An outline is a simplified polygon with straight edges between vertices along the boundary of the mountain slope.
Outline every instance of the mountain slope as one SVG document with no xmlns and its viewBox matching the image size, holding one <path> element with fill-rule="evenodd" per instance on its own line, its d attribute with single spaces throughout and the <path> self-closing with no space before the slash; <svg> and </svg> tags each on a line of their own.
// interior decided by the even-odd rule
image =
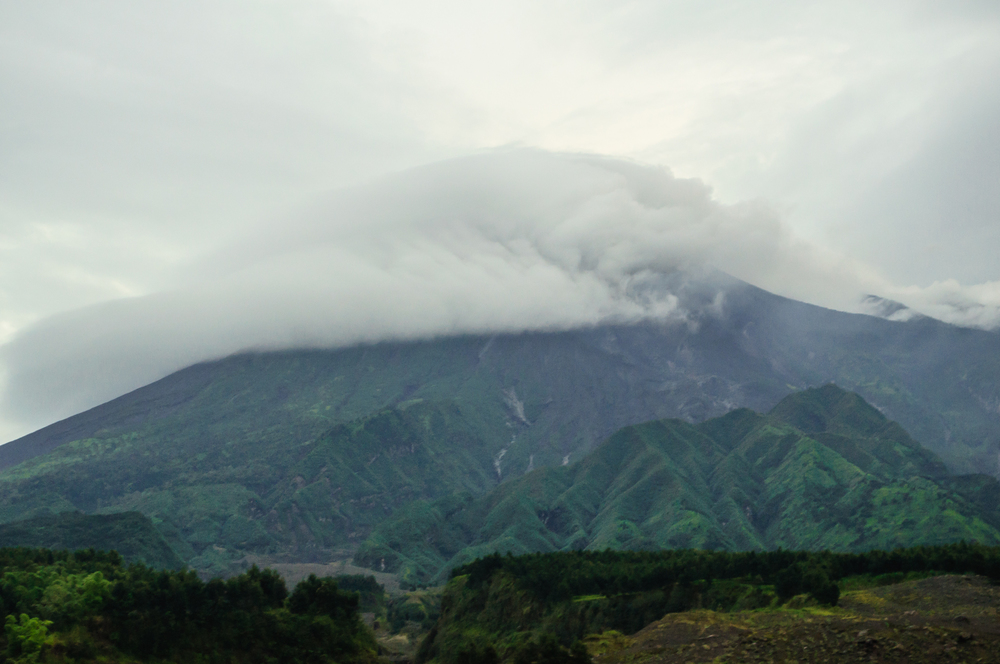
<svg viewBox="0 0 1000 664">
<path fill-rule="evenodd" d="M 70 550 L 89 549 L 118 552 L 126 563 L 140 562 L 155 568 L 182 569 L 184 564 L 163 538 L 149 518 L 135 512 L 106 515 L 87 515 L 77 512 L 67 512 L 55 515 L 44 515 L 21 521 L 0 525 L 0 547 L 21 547 Z"/>
<path fill-rule="evenodd" d="M 180 439 L 167 447 L 157 440 L 128 435 L 111 444 L 101 438 L 75 441 L 0 474 L 0 512 L 6 520 L 65 510 L 105 513 L 136 510 L 155 519 L 175 550 L 195 569 L 228 572 L 230 562 L 247 554 L 281 554 L 302 560 L 329 559 L 335 549 L 359 541 L 396 508 L 416 499 L 432 499 L 460 490 L 483 493 L 498 482 L 493 459 L 501 443 L 489 444 L 478 434 L 477 427 L 491 429 L 481 422 L 468 420 L 454 404 L 416 401 L 333 428 L 307 444 L 278 449 L 232 441 L 218 448 Z"/>
<path fill-rule="evenodd" d="M 832 380 L 856 390 L 960 471 L 994 469 L 1000 437 L 1000 336 L 920 319 L 904 323 L 839 313 L 780 298 L 718 275 L 700 282 L 679 276 L 669 286 L 687 313 L 685 319 L 555 332 L 460 337 L 342 349 L 244 354 L 196 366 L 0 448 L 0 522 L 60 511 L 109 512 L 137 510 L 152 517 L 180 556 L 202 570 L 222 571 L 247 554 L 277 556 L 288 561 L 328 560 L 349 555 L 380 523 L 413 500 L 433 501 L 448 495 L 448 504 L 420 503 L 407 512 L 416 524 L 430 522 L 530 470 L 578 461 L 621 427 L 674 417 L 669 435 L 692 440 L 688 459 L 665 458 L 654 442 L 654 432 L 634 433 L 649 465 L 633 469 L 637 488 L 619 491 L 623 510 L 657 479 L 641 475 L 654 467 L 686 479 L 675 490 L 688 501 L 670 508 L 691 518 L 690 527 L 676 536 L 756 547 L 773 541 L 758 525 L 778 508 L 769 486 L 748 472 L 750 461 L 719 445 L 721 437 L 696 424 L 742 407 L 766 412 L 790 392 Z M 795 446 L 790 468 L 819 467 L 836 482 L 873 475 L 884 461 L 877 449 L 851 450 L 833 427 Z M 978 480 L 949 480 L 948 489 L 989 516 L 1000 499 L 992 485 Z M 646 535 L 610 523 L 601 532 L 607 542 L 641 542 Z M 736 412 L 724 426 L 756 430 L 752 414 Z M 450 525 L 440 535 L 457 546 L 469 535 Z M 555 538 L 548 528 L 531 531 L 530 538 Z M 440 567 L 440 553 L 433 553 L 424 569 Z M 811 412 L 801 417 L 826 422 L 830 414 Z M 726 507 L 715 522 L 698 516 Z M 590 528 L 587 512 L 572 517 Z M 811 432 L 814 425 L 805 420 L 792 423 Z M 597 469 L 586 481 L 601 486 Z M 382 559 L 364 558 L 380 568 Z"/>
<path fill-rule="evenodd" d="M 504 457 L 504 477 L 521 474 L 530 466 L 554 465 L 580 457 L 613 432 L 628 424 L 673 417 L 696 423 L 742 406 L 766 411 L 792 390 L 832 382 L 862 395 L 944 459 L 956 472 L 995 471 L 1000 443 L 1000 334 L 954 327 L 926 318 L 900 322 L 837 312 L 778 297 L 719 274 L 696 280 L 678 273 L 663 284 L 675 294 L 686 317 L 682 321 L 611 325 L 573 331 L 448 338 L 421 342 L 387 343 L 333 351 L 294 351 L 240 355 L 191 367 L 118 399 L 0 447 L 0 467 L 8 467 L 72 441 L 93 438 L 113 441 L 124 434 L 159 439 L 164 444 L 194 439 L 207 448 L 238 439 L 242 444 L 283 447 L 309 442 L 335 424 L 347 422 L 413 398 L 458 401 L 472 418 L 502 420 L 519 442 Z"/>
<path fill-rule="evenodd" d="M 504 484 L 482 498 L 451 496 L 430 504 L 414 503 L 378 526 L 355 557 L 361 563 L 384 562 L 413 581 L 430 579 L 446 568 L 495 551 L 520 553 L 571 550 L 690 548 L 739 550 L 794 549 L 851 551 L 967 540 L 1000 545 L 997 510 L 958 491 L 941 461 L 858 396 L 831 385 L 790 395 L 764 416 L 743 408 L 695 426 L 679 420 L 662 420 L 623 428 L 576 465 L 542 469 Z M 981 475 L 982 484 L 1000 488 L 996 480 Z"/>
</svg>

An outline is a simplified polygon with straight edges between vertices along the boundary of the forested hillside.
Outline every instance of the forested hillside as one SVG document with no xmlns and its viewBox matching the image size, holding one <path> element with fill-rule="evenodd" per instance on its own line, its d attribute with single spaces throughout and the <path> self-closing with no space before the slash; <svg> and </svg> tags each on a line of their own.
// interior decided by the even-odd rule
<svg viewBox="0 0 1000 664">
<path fill-rule="evenodd" d="M 209 470 L 214 452 L 237 441 L 255 455 L 307 444 L 335 424 L 349 422 L 410 399 L 456 402 L 472 418 L 488 427 L 487 441 L 496 454 L 517 434 L 517 443 L 505 455 L 503 477 L 521 474 L 528 466 L 559 465 L 568 453 L 573 461 L 621 427 L 654 419 L 677 418 L 696 423 L 742 406 L 765 412 L 791 391 L 832 382 L 862 395 L 940 456 L 955 472 L 996 471 L 996 450 L 1000 440 L 1000 334 L 950 326 L 924 317 L 901 322 L 828 310 L 779 297 L 719 273 L 698 278 L 680 273 L 664 276 L 662 287 L 676 296 L 683 319 L 597 327 L 567 331 L 442 338 L 431 341 L 388 343 L 335 350 L 244 354 L 190 367 L 151 385 L 0 447 L 0 467 L 10 466 L 75 440 L 98 439 L 113 447 L 137 437 L 152 444 L 185 448 L 191 439 L 198 440 L 209 457 L 185 464 L 189 472 Z"/>
<path fill-rule="evenodd" d="M 417 400 L 345 425 L 338 425 L 309 443 L 290 448 L 262 448 L 252 443 L 232 441 L 220 449 L 205 448 L 197 439 L 173 441 L 169 446 L 133 435 L 113 445 L 95 438 L 71 443 L 0 474 L 0 513 L 9 518 L 52 510 L 78 509 L 88 512 L 140 511 L 154 519 L 172 547 L 189 564 L 205 573 L 232 573 L 232 562 L 247 554 L 290 554 L 306 560 L 328 559 L 332 550 L 359 541 L 395 509 L 416 499 L 433 499 L 459 490 L 482 493 L 495 486 L 498 478 L 490 451 L 476 429 L 482 425 L 465 417 L 453 403 L 424 403 Z"/>
<path fill-rule="evenodd" d="M 996 500 L 1000 483 L 988 476 L 951 477 L 940 460 L 858 396 L 830 385 L 790 395 L 765 416 L 743 408 L 694 426 L 679 420 L 657 421 L 622 429 L 579 463 L 565 467 L 540 469 L 504 484 L 485 496 L 453 495 L 435 501 L 414 503 L 380 525 L 355 556 L 362 565 L 383 561 L 412 582 L 431 582 L 452 566 L 495 551 L 521 553 L 585 549 L 644 550 L 683 548 L 746 550 L 792 549 L 854 551 L 966 540 L 1000 545 L 1000 514 Z"/>
<path fill-rule="evenodd" d="M 426 583 L 451 566 L 495 550 L 525 552 L 585 548 L 699 547 L 735 549 L 785 547 L 847 550 L 959 540 L 997 541 L 997 484 L 987 476 L 949 477 L 944 463 L 876 409 L 837 387 L 796 391 L 765 416 L 743 408 L 707 421 L 661 420 L 623 428 L 588 455 L 586 438 L 610 421 L 602 412 L 634 420 L 654 399 L 633 390 L 645 382 L 626 373 L 620 396 L 598 387 L 602 363 L 619 354 L 575 356 L 584 346 L 568 346 L 553 335 L 526 335 L 526 339 L 460 340 L 342 352 L 233 357 L 225 381 L 207 380 L 195 397 L 133 408 L 152 412 L 140 426 L 120 424 L 66 443 L 0 473 L 0 521 L 68 511 L 105 514 L 136 510 L 150 517 L 181 560 L 206 574 L 231 574 L 244 568 L 246 556 L 291 562 L 353 558 L 370 569 L 401 572 L 406 583 Z M 573 400 L 548 398 L 543 377 L 566 382 L 557 394 L 580 396 L 584 403 L 602 403 L 575 419 Z M 339 424 L 336 418 L 380 404 L 385 390 L 394 405 Z M 552 349 L 551 362 L 528 362 L 530 349 Z M 651 349 L 658 328 L 626 328 L 648 339 L 642 348 Z M 346 372 L 329 388 L 329 361 Z M 434 400 L 421 395 L 448 390 L 457 398 Z M 581 384 L 569 380 L 583 371 L 598 372 Z M 581 344 L 605 333 L 575 333 Z M 503 365 L 516 350 L 524 362 Z M 660 394 L 681 395 L 680 382 Z M 497 376 L 517 387 L 502 389 Z M 420 370 L 424 383 L 406 372 Z M 305 373 L 315 380 L 296 384 Z"/>
<path fill-rule="evenodd" d="M 0 547 L 18 547 L 71 550 L 92 549 L 103 551 L 116 551 L 128 563 L 141 563 L 153 568 L 178 569 L 185 567 L 183 562 L 171 548 L 149 518 L 137 512 L 127 512 L 104 515 L 86 515 L 79 512 L 65 512 L 51 515 L 43 515 L 21 521 L 0 525 Z"/>
</svg>

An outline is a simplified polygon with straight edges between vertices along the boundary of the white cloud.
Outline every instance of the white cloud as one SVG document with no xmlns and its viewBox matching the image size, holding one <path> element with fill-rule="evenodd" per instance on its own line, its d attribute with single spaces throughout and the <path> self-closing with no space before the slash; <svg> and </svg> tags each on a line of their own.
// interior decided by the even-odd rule
<svg viewBox="0 0 1000 664">
<path fill-rule="evenodd" d="M 189 268 L 189 288 L 103 304 L 53 317 L 28 330 L 2 349 L 9 380 L 7 411 L 34 422 L 68 415 L 191 363 L 244 349 L 342 345 L 364 341 L 427 337 L 451 333 L 556 328 L 674 313 L 675 303 L 669 294 L 653 300 L 635 295 L 635 286 L 652 272 L 672 269 L 709 243 L 728 221 L 700 183 L 674 180 L 667 172 L 597 159 L 562 158 L 529 150 L 463 159 L 413 171 L 337 195 L 295 221 L 251 231 L 233 246 Z"/>
<path fill-rule="evenodd" d="M 35 364 L 55 382 L 44 353 L 68 360 L 109 331 L 78 309 L 98 303 L 134 358 L 110 362 L 89 396 L 72 396 L 70 387 L 24 393 L 16 409 L 24 421 L 39 424 L 185 362 L 254 344 L 338 343 L 372 333 L 402 336 L 452 329 L 564 325 L 645 311 L 627 284 L 669 264 L 706 261 L 775 292 L 836 308 L 855 309 L 859 294 L 878 293 L 945 320 L 986 327 L 996 324 L 1000 133 L 995 132 L 1000 58 L 1000 13 L 992 2 L 792 2 L 788 0 L 687 2 L 463 3 L 452 1 L 342 0 L 177 2 L 155 5 L 103 0 L 81 4 L 41 0 L 0 5 L 0 340 L 21 337 L 7 349 L 33 349 L 10 366 L 12 384 L 27 385 Z M 287 211 L 326 192 L 409 167 L 492 149 L 499 145 L 618 155 L 700 178 L 715 191 L 622 162 L 557 159 L 559 166 L 526 179 L 493 154 L 471 175 L 444 164 L 331 198 L 317 214 L 290 221 Z M 370 313 L 353 326 L 313 317 L 284 325 L 254 311 L 255 305 L 296 318 L 306 302 L 378 297 L 414 309 L 406 324 Z M 146 354 L 142 342 L 164 330 L 194 346 Z M 475 304 L 472 287 L 520 294 L 493 311 Z M 379 195 L 408 201 L 425 213 L 406 216 Z M 93 332 L 70 342 L 58 330 L 71 322 Z M 654 202 L 664 186 L 679 204 L 665 211 Z M 512 201 L 482 192 L 487 174 Z M 252 284 L 263 300 L 219 306 L 248 293 Z M 83 380 L 85 365 L 71 363 L 74 372 L 67 385 Z M 337 266 L 367 277 L 353 284 Z"/>
<path fill-rule="evenodd" d="M 469 157 L 412 170 L 340 193 L 280 226 L 249 230 L 229 248 L 190 266 L 191 286 L 144 297 L 119 300 L 52 317 L 31 327 L 1 350 L 9 381 L 5 402 L 8 414 L 36 423 L 72 414 L 196 362 L 247 349 L 342 346 L 361 342 L 421 338 L 452 334 L 565 328 L 653 317 L 682 320 L 686 315 L 672 293 L 654 288 L 658 275 L 711 266 L 778 293 L 844 309 L 860 309 L 862 294 L 875 291 L 938 317 L 978 325 L 996 324 L 1000 289 L 988 284 L 971 290 L 950 282 L 927 289 L 897 289 L 868 268 L 798 240 L 771 209 L 759 204 L 721 205 L 702 182 L 675 178 L 666 169 L 604 158 L 515 150 Z"/>
</svg>

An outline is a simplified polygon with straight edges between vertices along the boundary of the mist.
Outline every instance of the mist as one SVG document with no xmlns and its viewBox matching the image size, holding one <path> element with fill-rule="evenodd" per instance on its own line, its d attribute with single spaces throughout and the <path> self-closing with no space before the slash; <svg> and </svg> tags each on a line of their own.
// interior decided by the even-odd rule
<svg viewBox="0 0 1000 664">
<path fill-rule="evenodd" d="M 960 324 L 995 327 L 999 302 L 995 283 L 968 288 L 949 282 L 927 288 L 895 287 L 870 268 L 798 239 L 775 211 L 759 201 L 727 206 L 714 200 L 711 189 L 699 180 L 677 178 L 666 168 L 601 157 L 522 149 L 495 151 L 412 169 L 333 194 L 278 221 L 243 228 L 225 247 L 188 264 L 182 287 L 145 296 L 120 299 L 52 316 L 24 330 L 0 350 L 5 375 L 4 416 L 28 429 L 77 413 L 189 365 L 246 350 L 321 348 L 459 334 L 551 330 L 652 319 L 684 323 L 700 312 L 686 311 L 661 277 L 679 273 L 694 280 L 713 268 L 778 294 L 842 310 L 866 311 L 866 294 L 875 293 L 904 303 L 890 314 L 900 320 L 920 312 Z"/>
</svg>

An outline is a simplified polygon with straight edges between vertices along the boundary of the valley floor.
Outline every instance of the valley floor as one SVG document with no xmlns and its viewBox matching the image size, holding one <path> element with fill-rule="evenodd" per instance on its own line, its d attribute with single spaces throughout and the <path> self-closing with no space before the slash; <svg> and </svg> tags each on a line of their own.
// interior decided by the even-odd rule
<svg viewBox="0 0 1000 664">
<path fill-rule="evenodd" d="M 293 587 L 299 582 L 312 574 L 318 577 L 352 575 L 372 576 L 384 589 L 388 595 L 393 596 L 403 594 L 400 584 L 399 575 L 386 573 L 352 564 L 351 558 L 343 558 L 327 562 L 286 562 L 265 556 L 247 556 L 244 560 L 247 566 L 255 564 L 262 568 L 274 569 L 284 580 L 289 587 Z"/>
<path fill-rule="evenodd" d="M 613 632 L 589 637 L 586 642 L 596 664 L 681 664 L 689 662 L 745 663 L 754 662 L 816 663 L 865 662 L 897 662 L 903 664 L 950 662 L 1000 662 L 1000 588 L 981 576 L 939 576 L 895 585 L 844 592 L 836 609 L 807 606 L 795 608 L 796 600 L 780 609 L 725 613 L 693 611 L 669 615 L 629 637 Z"/>
</svg>

